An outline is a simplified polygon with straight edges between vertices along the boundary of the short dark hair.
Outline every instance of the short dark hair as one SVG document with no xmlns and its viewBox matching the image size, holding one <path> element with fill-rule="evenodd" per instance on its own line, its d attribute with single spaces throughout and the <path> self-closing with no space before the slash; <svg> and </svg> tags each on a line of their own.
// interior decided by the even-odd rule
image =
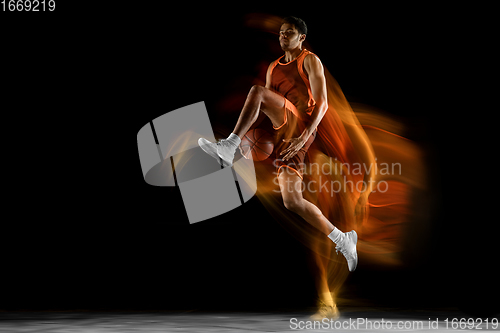
<svg viewBox="0 0 500 333">
<path fill-rule="evenodd" d="M 300 34 L 307 34 L 307 26 L 305 22 L 301 19 L 293 16 L 288 16 L 283 19 L 282 24 L 286 23 L 294 25 Z"/>
</svg>

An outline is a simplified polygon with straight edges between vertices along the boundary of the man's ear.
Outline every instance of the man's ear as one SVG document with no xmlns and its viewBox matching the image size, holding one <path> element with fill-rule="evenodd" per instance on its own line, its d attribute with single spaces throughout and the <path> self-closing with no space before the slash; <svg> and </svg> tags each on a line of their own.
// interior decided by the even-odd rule
<svg viewBox="0 0 500 333">
<path fill-rule="evenodd" d="M 299 41 L 302 42 L 306 39 L 306 34 L 301 34 L 299 38 Z"/>
</svg>

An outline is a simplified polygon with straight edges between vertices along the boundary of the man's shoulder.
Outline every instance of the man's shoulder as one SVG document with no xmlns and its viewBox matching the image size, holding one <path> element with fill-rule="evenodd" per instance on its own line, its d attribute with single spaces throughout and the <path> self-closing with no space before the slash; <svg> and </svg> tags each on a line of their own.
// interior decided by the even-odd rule
<svg viewBox="0 0 500 333">
<path fill-rule="evenodd" d="M 278 63 L 280 59 L 281 59 L 285 56 L 283 55 L 274 60 L 270 63 L 270 66 L 272 66 Z"/>
<path fill-rule="evenodd" d="M 279 61 L 282 57 L 280 57 L 270 63 L 268 67 L 268 71 L 272 71 L 276 65 L 277 65 Z"/>
<path fill-rule="evenodd" d="M 304 71 L 310 75 L 314 73 L 319 73 L 323 71 L 323 67 L 322 63 L 317 55 L 311 52 L 309 52 L 304 58 L 304 63 L 303 65 Z"/>
<path fill-rule="evenodd" d="M 307 53 L 304 58 L 304 62 L 311 63 L 317 62 L 321 63 L 321 61 L 318 56 L 314 53 L 309 51 L 307 51 Z"/>
</svg>

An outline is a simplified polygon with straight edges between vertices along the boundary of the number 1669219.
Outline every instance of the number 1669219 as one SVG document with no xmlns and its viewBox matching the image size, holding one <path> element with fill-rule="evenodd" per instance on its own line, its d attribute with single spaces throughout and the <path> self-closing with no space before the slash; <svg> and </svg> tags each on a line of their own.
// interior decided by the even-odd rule
<svg viewBox="0 0 500 333">
<path fill-rule="evenodd" d="M 34 12 L 41 11 L 54 11 L 56 6 L 55 0 L 47 0 L 49 1 L 43 0 L 2 0 L 0 2 L 3 11 L 12 11 L 10 12 L 19 11 L 17 12 L 28 11 Z"/>
</svg>

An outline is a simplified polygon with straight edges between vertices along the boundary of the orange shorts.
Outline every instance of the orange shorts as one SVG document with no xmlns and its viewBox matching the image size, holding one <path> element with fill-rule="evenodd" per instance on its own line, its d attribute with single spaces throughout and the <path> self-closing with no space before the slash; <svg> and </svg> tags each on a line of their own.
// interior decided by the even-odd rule
<svg viewBox="0 0 500 333">
<path fill-rule="evenodd" d="M 279 127 L 272 126 L 276 130 L 274 139 L 275 145 L 275 160 L 274 164 L 277 168 L 277 177 L 284 167 L 294 171 L 303 180 L 303 175 L 304 163 L 307 151 L 313 142 L 316 136 L 316 129 L 306 143 L 293 157 L 286 161 L 281 160 L 286 155 L 280 155 L 281 152 L 287 148 L 290 144 L 289 142 L 283 142 L 283 139 L 295 138 L 301 135 L 307 125 L 303 120 L 299 118 L 299 112 L 293 104 L 289 100 L 285 98 L 285 109 L 283 122 Z"/>
</svg>

